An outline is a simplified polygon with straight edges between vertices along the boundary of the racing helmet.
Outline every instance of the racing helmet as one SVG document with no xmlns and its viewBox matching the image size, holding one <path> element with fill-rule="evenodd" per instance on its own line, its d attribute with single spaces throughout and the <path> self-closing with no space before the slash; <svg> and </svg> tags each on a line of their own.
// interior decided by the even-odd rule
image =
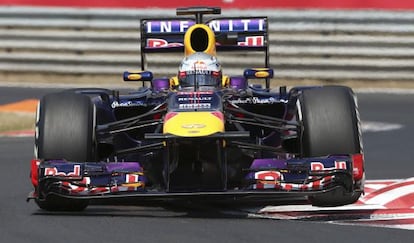
<svg viewBox="0 0 414 243">
<path fill-rule="evenodd" d="M 179 85 L 184 88 L 187 87 L 193 87 L 210 86 L 217 87 L 221 84 L 222 74 L 221 66 L 218 61 L 216 57 L 202 52 L 197 52 L 184 58 L 179 68 L 178 77 Z"/>
</svg>

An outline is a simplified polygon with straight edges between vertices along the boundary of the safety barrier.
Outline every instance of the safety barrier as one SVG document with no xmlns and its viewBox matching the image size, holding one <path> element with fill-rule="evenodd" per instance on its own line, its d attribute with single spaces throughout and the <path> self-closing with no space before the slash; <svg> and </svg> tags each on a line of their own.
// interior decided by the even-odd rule
<svg viewBox="0 0 414 243">
<path fill-rule="evenodd" d="M 414 12 L 408 11 L 348 10 L 281 10 L 222 10 L 223 16 L 268 16 L 270 35 L 270 62 L 275 71 L 276 78 L 285 79 L 348 80 L 411 80 L 414 76 Z M 67 75 L 80 75 L 84 74 L 100 76 L 120 74 L 125 70 L 140 68 L 140 50 L 139 19 L 149 17 L 174 17 L 175 11 L 171 9 L 93 9 L 18 7 L 0 7 L 0 74 L 27 73 Z M 218 55 L 223 64 L 225 72 L 233 75 L 242 73 L 243 68 L 260 66 L 263 58 L 261 53 L 246 56 L 243 52 L 236 55 Z M 182 56 L 178 55 L 153 54 L 148 57 L 149 67 L 158 76 L 170 76 L 175 74 Z"/>
</svg>

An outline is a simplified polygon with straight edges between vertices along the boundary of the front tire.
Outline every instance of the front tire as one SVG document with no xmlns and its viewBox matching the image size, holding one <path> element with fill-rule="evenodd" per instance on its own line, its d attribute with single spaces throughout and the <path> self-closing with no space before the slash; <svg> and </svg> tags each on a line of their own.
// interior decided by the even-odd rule
<svg viewBox="0 0 414 243">
<path fill-rule="evenodd" d="M 326 87 L 304 90 L 300 96 L 298 102 L 298 108 L 299 118 L 303 125 L 301 140 L 301 157 L 315 157 L 324 156 L 332 154 L 355 154 L 362 153 L 361 136 L 359 125 L 359 116 L 357 104 L 355 96 L 353 92 L 350 88 L 342 86 L 328 86 Z M 337 190 L 313 196 L 309 198 L 312 204 L 318 206 L 339 206 L 354 203 L 360 196 L 362 192 L 354 192 L 350 193 L 341 188 Z"/>
<path fill-rule="evenodd" d="M 64 92 L 46 95 L 42 99 L 39 105 L 36 142 L 37 148 L 37 157 L 40 159 L 64 159 L 70 161 L 83 162 L 96 160 L 95 155 L 94 131 L 95 121 L 94 106 L 89 97 L 87 96 L 70 92 Z"/>
<path fill-rule="evenodd" d="M 70 92 L 62 92 L 45 95 L 41 100 L 38 109 L 36 128 L 37 129 L 35 141 L 36 145 L 36 157 L 41 160 L 62 159 L 69 161 L 81 162 L 96 161 L 94 135 L 95 137 L 95 111 L 93 103 L 88 96 L 83 95 Z M 35 200 L 39 208 L 50 211 L 83 211 L 88 205 L 88 200 L 64 199 L 49 195 L 41 195 L 46 199 L 42 200 Z"/>
</svg>

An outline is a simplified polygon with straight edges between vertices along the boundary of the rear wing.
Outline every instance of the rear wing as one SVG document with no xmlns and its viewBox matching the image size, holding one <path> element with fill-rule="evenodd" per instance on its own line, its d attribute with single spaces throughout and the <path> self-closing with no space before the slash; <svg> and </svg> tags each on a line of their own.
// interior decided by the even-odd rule
<svg viewBox="0 0 414 243">
<path fill-rule="evenodd" d="M 267 17 L 233 17 L 231 18 L 216 18 L 210 19 L 202 23 L 210 27 L 214 33 L 216 42 L 216 47 L 217 51 L 264 51 L 264 67 L 269 68 L 268 29 L 268 21 Z M 145 55 L 148 53 L 157 53 L 184 52 L 184 36 L 187 30 L 192 26 L 196 24 L 200 21 L 199 16 L 195 18 L 185 18 L 145 19 L 141 19 L 141 67 L 144 71 L 146 67 L 146 62 Z"/>
</svg>

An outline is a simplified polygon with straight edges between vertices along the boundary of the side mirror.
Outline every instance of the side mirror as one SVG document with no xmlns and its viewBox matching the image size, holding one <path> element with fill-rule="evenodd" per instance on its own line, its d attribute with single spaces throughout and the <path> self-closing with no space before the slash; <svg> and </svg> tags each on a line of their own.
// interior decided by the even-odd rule
<svg viewBox="0 0 414 243">
<path fill-rule="evenodd" d="M 244 77 L 247 79 L 262 79 L 273 78 L 273 69 L 269 68 L 253 68 L 251 69 L 245 69 L 244 72 Z"/>
<path fill-rule="evenodd" d="M 126 81 L 152 81 L 153 77 L 153 73 L 149 71 L 125 71 L 123 74 L 123 80 Z"/>
</svg>

